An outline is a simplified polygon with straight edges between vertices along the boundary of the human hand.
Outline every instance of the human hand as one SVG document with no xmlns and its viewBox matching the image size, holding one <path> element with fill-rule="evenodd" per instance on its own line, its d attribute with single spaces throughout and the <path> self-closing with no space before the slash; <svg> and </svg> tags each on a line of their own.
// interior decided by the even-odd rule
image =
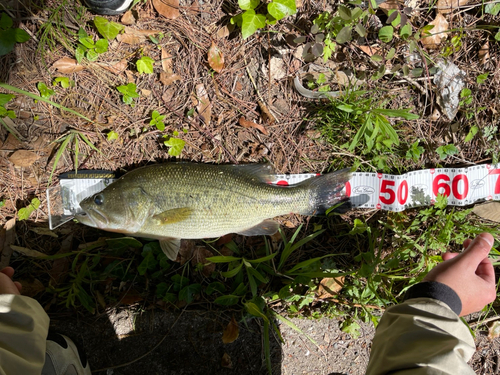
<svg viewBox="0 0 500 375">
<path fill-rule="evenodd" d="M 0 271 L 0 294 L 15 294 L 19 295 L 22 289 L 22 285 L 18 282 L 13 282 L 12 279 L 15 270 L 11 267 L 6 267 Z"/>
<path fill-rule="evenodd" d="M 494 243 L 494 239 L 492 235 L 488 233 L 482 233 L 476 237 L 473 241 L 469 239 L 464 242 L 464 251 L 461 253 L 451 253 L 447 252 L 442 255 L 444 262 L 438 265 L 434 268 L 424 277 L 423 281 L 436 281 L 445 284 L 454 290 L 458 295 L 462 303 L 462 309 L 459 315 L 464 316 L 480 310 L 487 304 L 492 302 L 496 297 L 495 275 L 492 263 L 487 257 Z"/>
</svg>

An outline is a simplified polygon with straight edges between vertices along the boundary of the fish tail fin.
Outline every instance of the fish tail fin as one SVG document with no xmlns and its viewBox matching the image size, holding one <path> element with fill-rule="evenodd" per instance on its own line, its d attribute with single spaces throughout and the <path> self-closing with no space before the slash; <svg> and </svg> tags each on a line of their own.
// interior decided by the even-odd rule
<svg viewBox="0 0 500 375">
<path fill-rule="evenodd" d="M 350 200 L 347 194 L 346 185 L 351 176 L 350 169 L 346 168 L 341 170 L 309 179 L 303 182 L 304 187 L 310 190 L 310 203 L 309 212 L 305 212 L 302 214 L 311 215 L 320 215 L 325 213 L 330 208 L 340 203 L 344 203 L 337 208 L 344 212 L 351 209 Z"/>
</svg>

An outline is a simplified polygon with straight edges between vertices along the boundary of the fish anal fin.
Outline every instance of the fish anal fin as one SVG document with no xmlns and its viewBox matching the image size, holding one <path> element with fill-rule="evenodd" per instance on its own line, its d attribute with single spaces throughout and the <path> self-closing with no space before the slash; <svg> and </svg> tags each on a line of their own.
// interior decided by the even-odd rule
<svg viewBox="0 0 500 375">
<path fill-rule="evenodd" d="M 171 238 L 165 238 L 160 240 L 159 239 L 159 243 L 160 247 L 164 253 L 170 260 L 174 261 L 177 259 L 177 255 L 179 251 L 181 242 L 181 239 Z"/>
<path fill-rule="evenodd" d="M 171 224 L 183 221 L 189 218 L 193 210 L 192 208 L 188 207 L 183 207 L 167 210 L 153 216 L 153 219 L 157 225 L 164 225 Z"/>
<path fill-rule="evenodd" d="M 264 221 L 255 226 L 239 232 L 237 233 L 239 234 L 247 236 L 270 235 L 271 235 L 277 232 L 279 228 L 279 224 L 273 220 L 264 220 Z"/>
</svg>

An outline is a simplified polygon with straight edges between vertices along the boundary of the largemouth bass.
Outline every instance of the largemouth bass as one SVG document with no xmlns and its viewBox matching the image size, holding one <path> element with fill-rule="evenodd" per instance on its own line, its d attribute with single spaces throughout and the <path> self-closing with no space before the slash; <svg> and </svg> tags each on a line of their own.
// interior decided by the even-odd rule
<svg viewBox="0 0 500 375">
<path fill-rule="evenodd" d="M 180 246 L 180 239 L 194 239 L 220 237 L 231 232 L 249 236 L 274 234 L 278 229 L 278 223 L 268 219 L 281 215 L 293 213 L 305 215 L 315 215 L 324 213 L 326 209 L 342 201 L 347 200 L 345 186 L 350 177 L 350 173 L 347 169 L 312 178 L 290 187 L 272 185 L 268 183 L 270 175 L 275 173 L 270 164 L 230 165 L 214 165 L 180 162 L 145 166 L 129 172 L 98 193 L 83 200 L 80 204 L 85 213 L 76 217 L 81 223 L 104 230 L 160 240 L 161 248 L 170 259 L 175 260 Z"/>
</svg>

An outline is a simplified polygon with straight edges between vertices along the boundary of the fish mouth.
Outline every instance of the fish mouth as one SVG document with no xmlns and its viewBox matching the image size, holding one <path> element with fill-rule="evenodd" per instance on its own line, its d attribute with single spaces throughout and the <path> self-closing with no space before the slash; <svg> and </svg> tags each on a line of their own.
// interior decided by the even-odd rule
<svg viewBox="0 0 500 375">
<path fill-rule="evenodd" d="M 97 210 L 93 208 L 90 208 L 85 211 L 81 213 L 75 215 L 75 218 L 81 223 L 93 227 L 104 229 L 108 226 L 109 222 L 108 218 L 101 213 Z"/>
</svg>

